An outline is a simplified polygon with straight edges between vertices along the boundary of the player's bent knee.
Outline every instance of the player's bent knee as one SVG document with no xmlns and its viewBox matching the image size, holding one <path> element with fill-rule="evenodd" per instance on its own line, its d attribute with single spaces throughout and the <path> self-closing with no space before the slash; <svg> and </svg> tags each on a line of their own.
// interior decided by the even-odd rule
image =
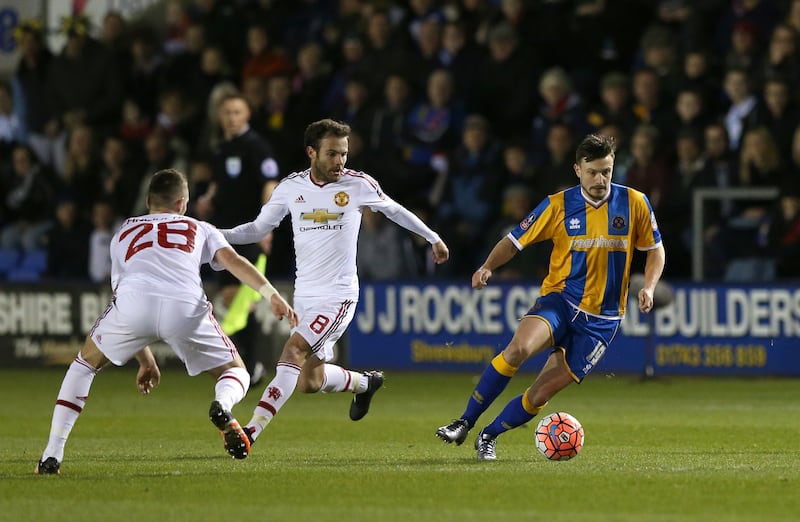
<svg viewBox="0 0 800 522">
<path fill-rule="evenodd" d="M 288 362 L 300 366 L 303 364 L 307 356 L 307 351 L 300 346 L 292 344 L 287 344 L 282 351 L 280 358 L 281 361 Z"/>
<path fill-rule="evenodd" d="M 242 369 L 246 368 L 246 366 L 243 360 L 240 355 L 237 354 L 237 355 L 234 360 L 230 363 L 230 367 L 237 368 L 242 368 Z"/>
<path fill-rule="evenodd" d="M 319 392 L 321 388 L 322 382 L 316 382 L 305 379 L 300 379 L 297 386 L 298 390 L 303 393 L 315 393 Z"/>
<path fill-rule="evenodd" d="M 503 350 L 503 355 L 506 362 L 510 365 L 516 367 L 520 366 L 532 355 L 533 351 L 531 347 L 513 341 Z"/>
<path fill-rule="evenodd" d="M 105 356 L 97 347 L 91 337 L 87 336 L 84 345 L 80 351 L 80 358 L 98 370 L 110 361 Z"/>
</svg>

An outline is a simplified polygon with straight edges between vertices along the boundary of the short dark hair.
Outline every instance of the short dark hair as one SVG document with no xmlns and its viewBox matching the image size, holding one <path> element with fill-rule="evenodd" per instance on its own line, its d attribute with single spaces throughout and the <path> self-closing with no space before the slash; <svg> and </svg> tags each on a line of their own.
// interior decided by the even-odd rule
<svg viewBox="0 0 800 522">
<path fill-rule="evenodd" d="M 311 147 L 318 152 L 321 140 L 326 137 L 331 136 L 338 138 L 349 137 L 351 130 L 350 125 L 331 119 L 323 119 L 309 124 L 306 129 L 304 135 L 304 147 Z"/>
<path fill-rule="evenodd" d="M 170 168 L 157 171 L 150 179 L 148 191 L 148 197 L 150 202 L 150 206 L 159 208 L 168 207 L 184 195 L 184 191 L 188 188 L 188 181 L 186 175 L 179 170 Z"/>
<path fill-rule="evenodd" d="M 221 98 L 219 100 L 216 107 L 218 111 L 226 102 L 233 100 L 240 100 L 247 106 L 248 110 L 252 111 L 252 107 L 246 97 L 242 94 L 237 92 L 233 92 L 225 95 Z"/>
<path fill-rule="evenodd" d="M 581 160 L 588 162 L 603 158 L 610 155 L 614 155 L 616 150 L 616 145 L 615 141 L 612 137 L 595 134 L 588 134 L 577 147 L 575 159 L 577 164 L 580 164 Z"/>
</svg>

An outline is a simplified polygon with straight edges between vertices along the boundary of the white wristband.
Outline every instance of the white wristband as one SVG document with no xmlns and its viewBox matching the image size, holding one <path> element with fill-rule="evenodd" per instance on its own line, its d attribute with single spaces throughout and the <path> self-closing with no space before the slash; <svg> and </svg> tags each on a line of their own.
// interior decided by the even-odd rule
<svg viewBox="0 0 800 522">
<path fill-rule="evenodd" d="M 268 300 L 274 295 L 278 295 L 278 291 L 268 282 L 267 282 L 261 286 L 258 291 L 261 296 Z"/>
</svg>

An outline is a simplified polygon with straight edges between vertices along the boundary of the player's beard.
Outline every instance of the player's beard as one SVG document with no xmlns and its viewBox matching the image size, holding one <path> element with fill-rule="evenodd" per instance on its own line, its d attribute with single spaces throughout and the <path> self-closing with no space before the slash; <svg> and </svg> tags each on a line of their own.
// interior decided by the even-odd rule
<svg viewBox="0 0 800 522">
<path fill-rule="evenodd" d="M 605 198 L 608 193 L 609 188 L 605 186 L 592 186 L 587 192 L 590 197 L 596 202 L 598 202 Z"/>
<path fill-rule="evenodd" d="M 330 168 L 321 161 L 317 160 L 312 165 L 312 173 L 314 178 L 319 181 L 325 183 L 330 183 L 338 181 L 341 176 L 341 171 L 334 168 Z"/>
</svg>

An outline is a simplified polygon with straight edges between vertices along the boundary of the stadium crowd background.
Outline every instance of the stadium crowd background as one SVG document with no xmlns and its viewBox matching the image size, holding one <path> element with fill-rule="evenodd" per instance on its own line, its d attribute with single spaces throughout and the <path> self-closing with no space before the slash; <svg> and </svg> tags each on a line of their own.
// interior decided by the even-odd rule
<svg viewBox="0 0 800 522">
<path fill-rule="evenodd" d="M 430 222 L 452 249 L 452 261 L 434 270 L 424 244 L 375 214 L 366 211 L 359 246 L 359 270 L 363 279 L 467 278 L 494 243 L 548 194 L 577 183 L 572 169 L 575 145 L 588 131 L 614 135 L 619 144 L 613 180 L 646 192 L 655 208 L 668 252 L 665 278 L 689 279 L 693 191 L 700 187 L 779 187 L 777 200 L 724 200 L 705 206 L 705 280 L 752 281 L 797 278 L 800 270 L 800 0 L 410 0 L 406 1 L 168 0 L 143 19 L 128 20 L 110 11 L 98 27 L 79 15 L 63 21 L 64 47 L 50 50 L 40 20 L 25 20 L 14 32 L 21 58 L 14 74 L 0 82 L 0 281 L 106 281 L 109 275 L 108 244 L 118 219 L 145 212 L 144 192 L 149 174 L 173 166 L 188 173 L 194 202 L 211 181 L 214 155 L 222 139 L 215 103 L 227 93 L 241 92 L 252 107 L 251 127 L 270 144 L 282 176 L 307 167 L 301 133 L 309 122 L 328 116 L 352 125 L 348 166 L 377 177 L 386 192 Z M 539 279 L 547 265 L 547 246 L 529 249 L 509 263 L 498 276 Z M 293 278 L 291 235 L 284 225 L 276 231 L 269 268 L 270 278 Z"/>
</svg>

